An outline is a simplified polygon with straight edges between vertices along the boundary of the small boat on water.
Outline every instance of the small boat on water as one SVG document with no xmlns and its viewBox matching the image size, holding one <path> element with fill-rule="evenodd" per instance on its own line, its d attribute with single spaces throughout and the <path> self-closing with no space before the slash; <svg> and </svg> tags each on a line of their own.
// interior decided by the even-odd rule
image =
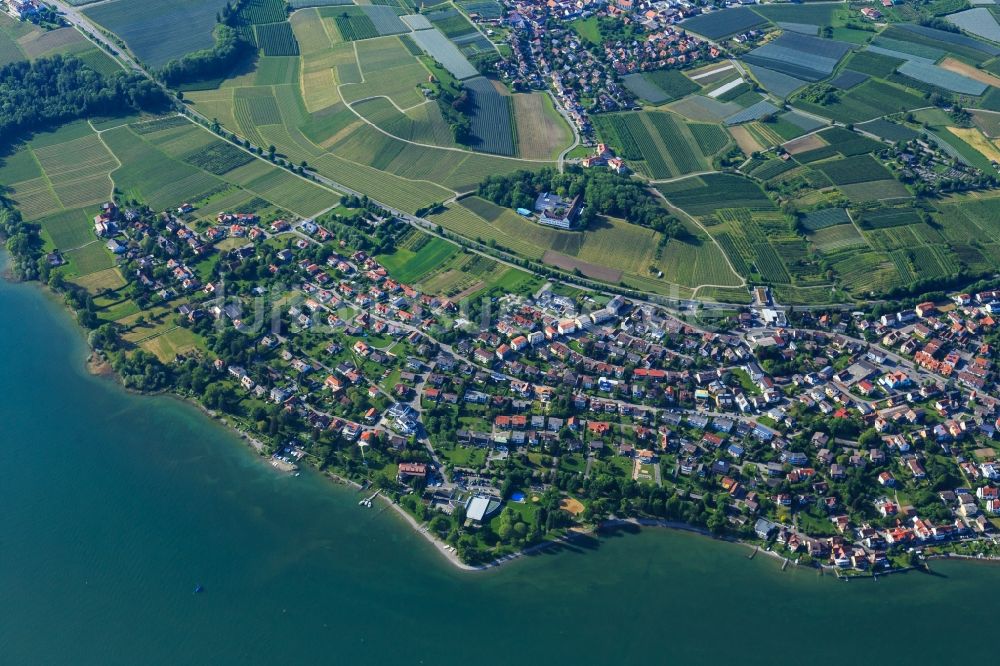
<svg viewBox="0 0 1000 666">
<path fill-rule="evenodd" d="M 204 591 L 204 589 L 203 585 L 199 584 L 198 583 L 194 589 L 193 593 L 196 594 L 200 593 Z"/>
</svg>

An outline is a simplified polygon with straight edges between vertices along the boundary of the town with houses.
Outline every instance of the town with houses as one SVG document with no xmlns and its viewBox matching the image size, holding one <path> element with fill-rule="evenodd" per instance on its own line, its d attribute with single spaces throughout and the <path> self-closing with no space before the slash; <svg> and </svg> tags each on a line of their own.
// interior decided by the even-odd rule
<svg viewBox="0 0 1000 666">
<path fill-rule="evenodd" d="M 533 293 L 500 293 L 473 304 L 424 293 L 398 280 L 369 252 L 353 245 L 359 228 L 383 241 L 400 241 L 415 231 L 373 206 L 310 220 L 263 220 L 256 215 L 223 211 L 213 225 L 198 231 L 186 205 L 160 214 L 108 202 L 94 218 L 94 230 L 118 255 L 142 301 L 171 304 L 177 323 L 205 337 L 206 346 L 174 364 L 209 373 L 199 381 L 217 386 L 207 406 L 239 416 L 241 424 L 274 444 L 259 444 L 281 469 L 308 463 L 372 483 L 420 520 L 441 517 L 441 536 L 468 562 L 479 562 L 608 518 L 671 520 L 765 545 L 793 561 L 852 571 L 887 571 L 907 565 L 912 553 L 933 549 L 980 554 L 996 553 L 1000 517 L 999 409 L 994 365 L 1000 285 L 894 309 L 884 302 L 871 311 L 798 311 L 774 303 L 768 287 L 753 288 L 753 303 L 698 324 L 651 303 L 550 282 Z M 267 296 L 271 314 L 254 305 Z M 204 270 L 205 257 L 215 255 L 212 271 Z"/>
<path fill-rule="evenodd" d="M 496 23 L 510 29 L 508 40 L 511 47 L 511 58 L 498 63 L 499 75 L 518 89 L 551 89 L 583 136 L 593 136 L 588 113 L 632 109 L 636 103 L 634 95 L 619 82 L 622 76 L 639 72 L 690 65 L 701 60 L 710 61 L 722 55 L 721 49 L 675 25 L 683 20 L 701 13 L 705 8 L 687 0 L 637 3 L 632 0 L 619 0 L 610 3 L 603 0 L 549 0 L 511 3 L 509 15 L 483 23 Z M 594 16 L 620 19 L 627 29 L 641 31 L 643 40 L 630 38 L 631 32 L 609 38 L 600 44 L 592 44 L 583 39 L 569 24 L 575 20 L 589 18 Z"/>
</svg>

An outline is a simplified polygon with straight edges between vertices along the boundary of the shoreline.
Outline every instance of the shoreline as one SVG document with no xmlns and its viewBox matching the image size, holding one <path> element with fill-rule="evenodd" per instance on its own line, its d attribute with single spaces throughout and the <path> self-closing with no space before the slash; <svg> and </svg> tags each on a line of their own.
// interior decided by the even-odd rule
<svg viewBox="0 0 1000 666">
<path fill-rule="evenodd" d="M 796 567 L 805 566 L 774 551 L 732 536 L 714 534 L 705 528 L 681 522 L 650 518 L 609 518 L 596 525 L 572 527 L 559 537 L 537 543 L 486 563 L 473 565 L 464 562 L 448 544 L 409 514 L 398 504 L 382 492 L 376 497 L 400 517 L 418 534 L 424 537 L 452 566 L 463 572 L 482 572 L 495 569 L 526 556 L 568 543 L 582 536 L 600 536 L 601 530 L 624 526 L 666 529 L 690 533 L 713 540 L 743 547 Z M 94 377 L 112 379 L 119 388 L 133 394 L 151 397 L 169 397 L 192 405 L 246 444 L 259 458 L 266 460 L 265 443 L 234 425 L 224 416 L 208 408 L 196 399 L 168 390 L 149 392 L 130 389 L 124 386 L 119 375 L 97 351 L 90 350 L 85 360 L 86 371 Z M 987 556 L 981 557 L 952 553 L 941 553 L 928 556 L 926 560 L 957 560 L 1000 565 L 1000 556 Z M 334 472 L 314 470 L 332 482 L 363 491 L 363 486 Z M 835 566 L 823 564 L 807 567 L 816 570 L 821 576 L 831 573 L 839 579 L 848 580 L 854 577 L 841 574 Z M 912 571 L 912 566 L 872 573 L 869 569 L 864 577 L 878 577 Z M 278 471 L 288 475 L 289 471 L 274 467 Z"/>
<path fill-rule="evenodd" d="M 696 534 L 717 541 L 740 545 L 797 567 L 801 566 L 791 559 L 758 545 L 730 536 L 713 534 L 707 529 L 681 522 L 650 518 L 611 518 L 596 525 L 574 527 L 558 537 L 540 542 L 482 564 L 467 564 L 439 537 L 434 534 L 389 497 L 381 493 L 378 497 L 427 541 L 457 569 L 468 572 L 485 571 L 498 568 L 507 563 L 546 549 L 571 542 L 577 538 L 590 535 L 600 536 L 601 530 L 627 525 L 641 529 L 652 527 L 676 530 Z M 102 354 L 90 348 L 85 336 L 85 331 L 75 322 L 71 322 L 84 345 L 83 365 L 88 375 L 97 378 L 113 380 L 118 388 L 132 394 L 151 397 L 166 396 L 197 407 L 203 414 L 245 442 L 260 458 L 267 460 L 265 443 L 237 427 L 225 416 L 208 408 L 195 398 L 182 395 L 170 389 L 158 391 L 142 391 L 125 387 L 119 375 Z M 988 564 L 1000 564 L 1000 556 L 977 556 L 952 553 L 941 553 L 928 556 L 926 560 L 956 560 L 982 562 Z M 55 293 L 44 284 L 39 293 L 59 309 L 74 313 L 67 303 L 57 301 Z M 361 490 L 362 486 L 333 472 L 316 470 L 334 482 Z M 833 573 L 839 578 L 850 579 L 831 565 L 810 566 L 822 574 Z M 5 266 L 0 278 L 11 283 L 26 284 L 15 278 Z M 879 576 L 910 571 L 912 566 L 875 573 Z M 284 473 L 289 472 L 274 467 Z"/>
</svg>

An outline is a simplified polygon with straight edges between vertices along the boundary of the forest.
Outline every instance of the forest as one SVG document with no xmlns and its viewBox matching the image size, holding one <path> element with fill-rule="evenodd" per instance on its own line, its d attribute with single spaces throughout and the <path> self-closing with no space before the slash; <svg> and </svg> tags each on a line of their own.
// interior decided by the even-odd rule
<svg viewBox="0 0 1000 666">
<path fill-rule="evenodd" d="M 159 78 L 168 85 L 177 85 L 188 82 L 224 77 L 246 56 L 252 51 L 252 47 L 242 39 L 234 28 L 220 23 L 214 30 L 215 44 L 213 48 L 194 52 L 169 62 L 158 72 Z"/>
<path fill-rule="evenodd" d="M 79 59 L 57 55 L 32 61 L 20 61 L 0 67 L 0 148 L 10 145 L 25 133 L 56 126 L 69 121 L 90 116 L 113 116 L 135 111 L 160 109 L 168 105 L 168 99 L 160 88 L 137 73 L 118 73 L 107 78 L 87 66 Z"/>
</svg>

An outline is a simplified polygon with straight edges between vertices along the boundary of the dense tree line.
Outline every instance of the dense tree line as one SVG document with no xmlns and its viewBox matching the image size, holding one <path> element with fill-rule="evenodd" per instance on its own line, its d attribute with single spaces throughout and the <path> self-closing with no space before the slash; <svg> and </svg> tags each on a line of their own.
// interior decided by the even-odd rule
<svg viewBox="0 0 1000 666">
<path fill-rule="evenodd" d="M 933 16 L 929 17 L 920 18 L 919 24 L 922 26 L 938 30 L 960 34 L 961 30 L 958 26 L 938 16 Z"/>
<path fill-rule="evenodd" d="M 437 100 L 443 117 L 451 129 L 456 142 L 464 144 L 468 143 L 471 137 L 471 121 L 469 115 L 471 103 L 471 99 L 468 92 L 460 82 L 456 82 L 452 85 L 439 84 L 437 94 Z"/>
<path fill-rule="evenodd" d="M 160 108 L 168 102 L 165 94 L 152 82 L 135 72 L 122 72 L 106 77 L 95 71 L 76 58 L 57 55 L 32 62 L 20 61 L 0 67 L 0 146 L 11 143 L 24 133 L 54 126 L 69 121 L 93 115 L 116 115 L 126 112 Z"/>
<path fill-rule="evenodd" d="M 37 226 L 24 222 L 19 211 L 15 209 L 11 203 L 0 195 L 0 235 L 6 238 L 6 246 L 13 259 L 12 273 L 20 279 L 35 279 L 38 275 L 38 265 L 45 262 L 41 257 L 42 251 L 42 245 Z"/>
<path fill-rule="evenodd" d="M 649 227 L 661 232 L 668 238 L 681 236 L 684 226 L 663 207 L 640 181 L 605 170 L 568 169 L 564 174 L 549 167 L 540 171 L 519 171 L 504 175 L 490 176 L 479 185 L 479 195 L 504 207 L 533 209 L 536 197 L 543 192 L 553 192 L 567 198 L 581 196 L 585 207 L 580 219 L 581 225 L 586 226 L 596 221 L 598 214 L 622 218 L 634 224 Z"/>
<path fill-rule="evenodd" d="M 241 39 L 237 31 L 229 25 L 219 23 L 214 30 L 215 45 L 211 48 L 190 53 L 178 59 L 171 60 L 158 73 L 159 78 L 169 85 L 177 85 L 187 82 L 222 77 L 229 73 L 251 50 L 250 44 Z"/>
</svg>

